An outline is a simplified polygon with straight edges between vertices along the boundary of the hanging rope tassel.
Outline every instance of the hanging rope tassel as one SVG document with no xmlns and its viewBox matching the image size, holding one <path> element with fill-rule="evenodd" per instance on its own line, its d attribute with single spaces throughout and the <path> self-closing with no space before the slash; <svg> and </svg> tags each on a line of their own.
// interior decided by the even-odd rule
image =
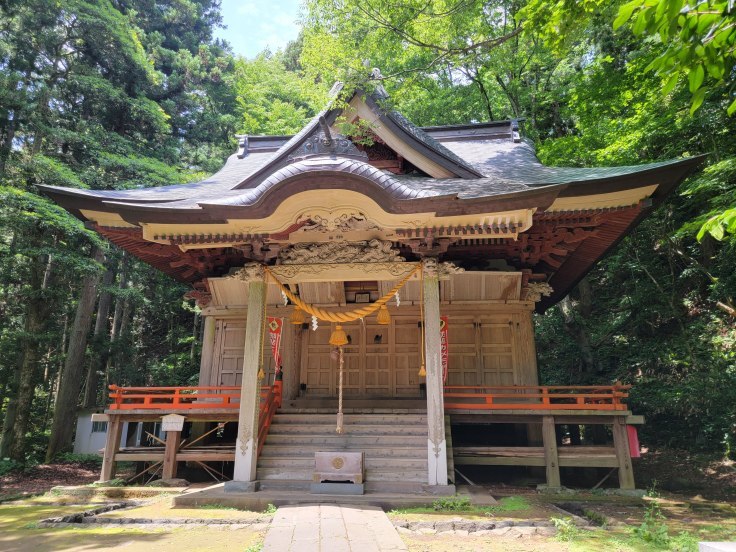
<svg viewBox="0 0 736 552">
<path fill-rule="evenodd" d="M 344 362 L 343 347 L 342 344 L 339 348 L 339 383 L 338 406 L 336 434 L 344 434 L 343 415 L 343 374 Z"/>
</svg>

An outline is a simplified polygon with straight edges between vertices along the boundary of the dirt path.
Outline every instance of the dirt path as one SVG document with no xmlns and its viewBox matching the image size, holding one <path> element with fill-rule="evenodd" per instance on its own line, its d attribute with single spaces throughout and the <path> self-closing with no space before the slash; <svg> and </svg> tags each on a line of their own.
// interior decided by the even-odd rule
<svg viewBox="0 0 736 552">
<path fill-rule="evenodd" d="M 16 471 L 0 477 L 0 500 L 13 496 L 19 496 L 45 493 L 53 487 L 63 485 L 85 485 L 96 481 L 99 477 L 99 466 L 93 463 L 60 463 L 39 465 L 24 471 Z"/>
</svg>

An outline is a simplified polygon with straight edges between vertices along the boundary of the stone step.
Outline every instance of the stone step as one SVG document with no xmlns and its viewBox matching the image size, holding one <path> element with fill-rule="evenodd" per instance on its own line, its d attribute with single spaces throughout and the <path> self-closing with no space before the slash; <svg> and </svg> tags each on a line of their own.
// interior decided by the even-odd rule
<svg viewBox="0 0 736 552">
<path fill-rule="evenodd" d="M 345 397 L 343 401 L 343 412 L 358 410 L 366 412 L 375 411 L 400 412 L 416 411 L 414 412 L 426 412 L 427 406 L 427 399 L 415 398 L 385 399 L 377 398 L 349 398 Z M 336 410 L 338 406 L 338 398 L 311 398 L 303 397 L 297 399 L 285 401 L 282 406 L 282 410 Z"/>
<path fill-rule="evenodd" d="M 402 470 L 375 468 L 367 468 L 365 471 L 365 481 L 424 482 L 427 478 L 427 469 L 416 469 Z M 258 466 L 256 478 L 261 481 L 268 480 L 311 480 L 313 473 L 313 469 L 283 468 L 277 467 L 275 468 Z"/>
<path fill-rule="evenodd" d="M 408 481 L 366 481 L 364 484 L 366 492 L 382 492 L 425 495 L 424 488 L 424 482 Z M 283 490 L 309 492 L 313 480 L 291 480 L 270 479 L 266 480 L 259 480 L 260 490 L 264 491 Z M 427 499 L 430 503 L 432 498 Z"/>
<path fill-rule="evenodd" d="M 426 438 L 424 442 L 412 447 L 408 446 L 387 447 L 383 444 L 373 445 L 362 444 L 358 446 L 330 446 L 328 451 L 322 444 L 304 445 L 290 445 L 272 444 L 267 441 L 263 448 L 260 458 L 277 457 L 290 457 L 294 458 L 305 457 L 314 458 L 314 452 L 336 452 L 340 451 L 361 452 L 365 452 L 367 457 L 369 455 L 376 457 L 397 458 L 419 458 L 426 457 L 427 451 Z"/>
<path fill-rule="evenodd" d="M 420 414 L 344 414 L 344 425 L 361 425 L 386 424 L 417 425 L 422 424 L 426 426 L 427 422 L 427 415 Z M 331 424 L 336 424 L 336 413 L 319 414 L 299 413 L 283 413 L 279 412 L 274 415 L 272 423 L 302 424 L 306 423 Z"/>
<path fill-rule="evenodd" d="M 345 435 L 427 435 L 427 426 L 423 425 L 385 424 L 354 424 L 345 426 Z M 269 435 L 276 434 L 322 435 L 335 434 L 335 423 L 313 423 L 303 422 L 299 424 L 282 424 L 280 423 L 272 424 L 269 431 Z"/>
<path fill-rule="evenodd" d="M 386 458 L 367 456 L 365 458 L 365 468 L 368 470 L 372 469 L 391 470 L 427 470 L 427 458 L 422 459 L 416 458 Z M 258 463 L 258 468 L 279 468 L 288 469 L 295 468 L 309 470 L 313 471 L 315 464 L 314 457 L 297 458 L 293 457 L 268 457 L 260 456 Z"/>
<path fill-rule="evenodd" d="M 370 435 L 352 434 L 336 435 L 335 433 L 318 435 L 310 434 L 273 433 L 270 431 L 266 439 L 265 446 L 279 444 L 295 446 L 300 445 L 319 445 L 331 447 L 340 447 L 353 449 L 357 447 L 375 445 L 381 445 L 386 447 L 401 446 L 421 446 L 427 448 L 427 435 Z"/>
</svg>

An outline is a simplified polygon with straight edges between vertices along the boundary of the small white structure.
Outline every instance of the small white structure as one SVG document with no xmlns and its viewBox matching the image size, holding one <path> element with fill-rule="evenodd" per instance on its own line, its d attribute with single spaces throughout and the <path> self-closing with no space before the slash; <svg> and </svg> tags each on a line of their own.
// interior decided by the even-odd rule
<svg viewBox="0 0 736 552">
<path fill-rule="evenodd" d="M 97 453 L 104 448 L 107 432 L 107 421 L 93 421 L 93 415 L 97 413 L 96 411 L 81 411 L 77 417 L 76 433 L 73 451 L 76 454 L 93 454 Z"/>
<path fill-rule="evenodd" d="M 79 411 L 77 421 L 73 452 L 75 454 L 98 454 L 104 449 L 108 428 L 107 416 L 97 410 Z M 147 436 L 143 433 L 143 422 L 124 422 L 122 428 L 123 446 L 140 446 L 145 443 Z M 152 433 L 157 437 L 164 438 L 164 429 L 161 423 L 155 423 Z M 132 424 L 135 428 L 134 432 L 128 427 Z"/>
</svg>

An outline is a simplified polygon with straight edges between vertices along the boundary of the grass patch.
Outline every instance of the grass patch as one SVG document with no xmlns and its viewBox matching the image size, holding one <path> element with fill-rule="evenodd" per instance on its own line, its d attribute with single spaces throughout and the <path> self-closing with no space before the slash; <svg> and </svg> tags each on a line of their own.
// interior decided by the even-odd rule
<svg viewBox="0 0 736 552">
<path fill-rule="evenodd" d="M 498 504 L 493 506 L 483 507 L 486 510 L 496 513 L 514 512 L 527 510 L 531 507 L 528 501 L 524 497 L 512 496 L 500 498 Z"/>
<path fill-rule="evenodd" d="M 496 505 L 482 506 L 476 506 L 472 505 L 468 497 L 462 497 L 456 496 L 454 497 L 443 498 L 434 501 L 431 507 L 426 506 L 397 509 L 389 511 L 390 515 L 424 514 L 448 512 L 462 514 L 466 514 L 486 516 L 494 516 L 505 513 L 518 512 L 529 510 L 532 507 L 524 497 L 512 496 L 501 498 Z"/>
<path fill-rule="evenodd" d="M 55 550 L 102 550 L 109 552 L 123 548 L 135 552 L 144 552 L 152 550 L 186 550 L 190 552 L 210 552 L 214 550 L 258 550 L 262 549 L 263 533 L 245 529 L 234 531 L 217 531 L 205 525 L 182 528 L 147 528 L 143 529 L 117 525 L 93 524 L 89 526 L 55 528 L 39 526 L 39 520 L 86 510 L 90 506 L 17 506 L 1 505 L 0 510 L 0 550 L 16 552 Z"/>
<path fill-rule="evenodd" d="M 555 538 L 560 541 L 569 542 L 576 540 L 580 535 L 580 529 L 575 524 L 571 517 L 553 517 L 551 520 L 557 532 Z"/>
<path fill-rule="evenodd" d="M 126 480 L 121 478 L 116 478 L 106 481 L 96 481 L 89 484 L 86 486 L 93 487 L 123 487 L 127 485 Z"/>
<path fill-rule="evenodd" d="M 239 509 L 234 507 L 224 505 L 219 503 L 213 503 L 211 504 L 207 504 L 196 507 L 199 509 L 206 510 L 227 510 L 234 511 Z"/>
</svg>

